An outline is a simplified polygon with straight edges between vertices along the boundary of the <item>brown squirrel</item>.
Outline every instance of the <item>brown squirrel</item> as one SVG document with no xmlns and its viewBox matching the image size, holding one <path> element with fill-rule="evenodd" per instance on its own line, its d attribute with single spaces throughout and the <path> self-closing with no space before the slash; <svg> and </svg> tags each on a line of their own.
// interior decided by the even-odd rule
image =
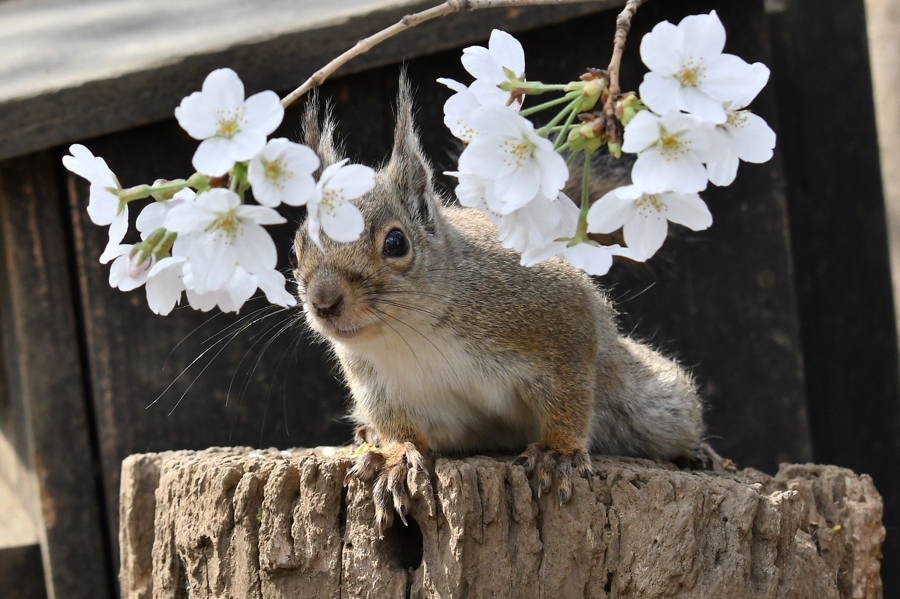
<svg viewBox="0 0 900 599">
<path fill-rule="evenodd" d="M 589 452 L 687 462 L 707 468 L 723 461 L 703 440 L 702 404 L 692 377 L 676 363 L 618 331 L 612 304 L 587 276 L 557 257 L 528 269 L 519 264 L 520 255 L 499 245 L 496 228 L 479 211 L 449 205 L 433 188 L 431 167 L 420 149 L 408 83 L 401 77 L 394 145 L 389 163 L 377 173 L 375 188 L 355 203 L 365 217 L 365 229 L 357 241 L 342 244 L 323 237 L 324 252 L 311 242 L 305 224 L 297 232 L 295 241 L 297 290 L 310 327 L 329 342 L 340 363 L 353 400 L 352 416 L 361 426 L 362 437 L 379 445 L 361 455 L 347 476 L 375 482 L 376 524 L 381 532 L 392 524 L 395 510 L 404 522 L 411 503 L 406 482 L 409 468 L 424 468 L 427 453 L 523 452 L 515 461 L 536 475 L 536 493 L 546 492 L 556 480 L 560 502 L 569 501 L 575 476 L 592 477 Z M 306 144 L 317 150 L 324 167 L 343 158 L 333 138 L 334 124 L 329 114 L 320 128 L 316 101 L 308 103 L 303 125 Z"/>
</svg>

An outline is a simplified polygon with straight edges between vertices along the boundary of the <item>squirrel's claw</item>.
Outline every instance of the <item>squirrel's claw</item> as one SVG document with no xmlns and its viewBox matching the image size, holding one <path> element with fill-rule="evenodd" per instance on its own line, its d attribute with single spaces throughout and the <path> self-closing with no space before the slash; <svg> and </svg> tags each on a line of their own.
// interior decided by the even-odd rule
<svg viewBox="0 0 900 599">
<path fill-rule="evenodd" d="M 379 538 L 383 538 L 384 531 L 393 524 L 395 513 L 405 525 L 408 525 L 407 517 L 411 510 L 411 499 L 407 484 L 407 476 L 410 470 L 418 470 L 427 471 L 426 460 L 413 443 L 397 443 L 375 450 L 368 450 L 360 456 L 345 477 L 345 486 L 351 478 L 358 478 L 365 482 L 374 480 L 372 494 L 375 506 L 375 525 Z"/>
<path fill-rule="evenodd" d="M 522 465 L 527 472 L 536 474 L 536 494 L 538 499 L 551 488 L 554 478 L 558 484 L 558 495 L 560 504 L 568 502 L 572 498 L 573 479 L 576 474 L 586 479 L 590 483 L 592 479 L 592 469 L 589 455 L 583 448 L 565 452 L 545 447 L 539 443 L 531 443 L 523 453 L 512 461 L 512 465 Z"/>
<path fill-rule="evenodd" d="M 363 453 L 356 461 L 353 467 L 346 473 L 343 484 L 346 488 L 352 478 L 357 478 L 364 482 L 368 482 L 373 481 L 378 471 L 384 466 L 385 458 L 378 452 L 369 450 Z"/>
</svg>

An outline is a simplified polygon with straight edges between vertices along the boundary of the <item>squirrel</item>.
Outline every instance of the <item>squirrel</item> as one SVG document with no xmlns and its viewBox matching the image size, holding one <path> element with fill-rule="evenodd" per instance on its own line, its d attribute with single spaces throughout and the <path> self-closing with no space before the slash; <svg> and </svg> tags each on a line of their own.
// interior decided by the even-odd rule
<svg viewBox="0 0 900 599">
<path fill-rule="evenodd" d="M 518 253 L 500 246 L 495 226 L 479 211 L 452 205 L 434 189 L 431 166 L 423 154 L 414 122 L 411 89 L 401 74 L 393 150 L 388 163 L 377 172 L 375 188 L 355 203 L 364 216 L 365 229 L 357 241 L 341 243 L 322 237 L 323 252 L 311 240 L 304 222 L 295 236 L 295 278 L 307 325 L 329 343 L 339 362 L 352 397 L 352 417 L 360 425 L 358 437 L 374 445 L 359 457 L 346 476 L 373 483 L 377 528 L 382 534 L 398 514 L 405 524 L 411 503 L 406 478 L 410 468 L 425 468 L 425 457 L 431 452 L 463 454 L 486 452 L 522 453 L 513 461 L 534 476 L 538 497 L 556 483 L 561 504 L 571 499 L 574 477 L 592 478 L 590 452 L 681 462 L 705 468 L 720 467 L 724 462 L 704 440 L 703 405 L 692 376 L 675 362 L 618 331 L 613 304 L 589 277 L 558 257 L 529 268 L 520 265 Z M 317 99 L 309 100 L 303 120 L 305 143 L 317 151 L 323 168 L 342 159 L 330 110 L 320 127 Z"/>
</svg>

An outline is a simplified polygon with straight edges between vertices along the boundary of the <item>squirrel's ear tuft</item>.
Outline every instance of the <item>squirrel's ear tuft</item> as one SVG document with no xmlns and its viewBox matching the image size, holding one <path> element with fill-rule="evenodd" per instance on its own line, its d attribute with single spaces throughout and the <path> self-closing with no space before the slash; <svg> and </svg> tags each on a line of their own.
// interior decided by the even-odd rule
<svg viewBox="0 0 900 599">
<path fill-rule="evenodd" d="M 437 208 L 432 181 L 432 170 L 420 147 L 419 137 L 413 119 L 413 108 L 412 91 L 404 70 L 400 75 L 396 122 L 393 151 L 386 169 L 399 193 L 399 198 L 411 216 L 423 225 L 426 231 L 433 234 L 437 227 Z"/>
<path fill-rule="evenodd" d="M 321 170 L 342 159 L 343 149 L 339 143 L 334 140 L 336 123 L 332 115 L 332 106 L 330 102 L 326 104 L 324 121 L 320 125 L 319 116 L 319 106 L 320 106 L 318 89 L 314 89 L 310 93 L 305 105 L 302 124 L 304 143 L 316 152 L 321 162 Z"/>
</svg>

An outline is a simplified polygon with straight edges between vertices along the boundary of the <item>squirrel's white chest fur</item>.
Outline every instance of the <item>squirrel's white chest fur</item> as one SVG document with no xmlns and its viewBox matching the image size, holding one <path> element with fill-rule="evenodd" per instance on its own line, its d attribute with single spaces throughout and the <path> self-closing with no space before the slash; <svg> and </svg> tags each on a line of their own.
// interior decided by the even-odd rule
<svg viewBox="0 0 900 599">
<path fill-rule="evenodd" d="M 528 443 L 540 439 L 539 420 L 530 408 L 523 404 L 515 390 L 528 379 L 528 373 L 514 365 L 475 355 L 456 335 L 438 332 L 425 336 L 413 330 L 401 331 L 402 324 L 395 330 L 339 348 L 339 352 L 349 352 L 373 369 L 374 379 L 349 377 L 354 398 L 354 416 L 363 423 L 369 422 L 373 401 L 385 401 L 410 415 L 426 437 L 431 447 L 439 452 L 518 451 Z M 378 393 L 373 392 L 375 386 L 381 387 Z"/>
</svg>

